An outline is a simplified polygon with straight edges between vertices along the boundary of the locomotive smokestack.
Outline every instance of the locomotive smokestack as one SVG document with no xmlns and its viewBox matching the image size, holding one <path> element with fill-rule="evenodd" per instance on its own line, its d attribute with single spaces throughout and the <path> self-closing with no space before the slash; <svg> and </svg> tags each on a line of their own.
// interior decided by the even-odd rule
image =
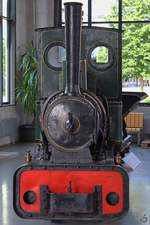
<svg viewBox="0 0 150 225">
<path fill-rule="evenodd" d="M 72 2 L 74 3 L 65 3 L 65 35 L 66 55 L 66 81 L 65 94 L 69 94 L 76 95 L 80 93 L 79 83 L 80 73 L 80 61 L 81 41 L 81 29 L 82 9 L 82 3 L 76 3 Z"/>
</svg>

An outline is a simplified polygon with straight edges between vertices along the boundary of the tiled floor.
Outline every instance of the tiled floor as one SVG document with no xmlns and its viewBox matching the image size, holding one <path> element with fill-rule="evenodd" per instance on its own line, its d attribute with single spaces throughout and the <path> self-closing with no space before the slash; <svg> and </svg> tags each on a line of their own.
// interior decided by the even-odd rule
<svg viewBox="0 0 150 225">
<path fill-rule="evenodd" d="M 132 151 L 137 155 L 142 162 L 140 166 L 139 166 L 133 171 L 129 173 L 130 181 L 130 209 L 128 214 L 119 219 L 107 222 L 99 222 L 93 224 L 98 225 L 97 224 L 105 225 L 109 224 L 114 225 L 150 225 L 150 149 L 145 150 L 138 147 L 132 147 Z M 24 163 L 24 155 L 25 151 L 30 150 L 34 148 L 33 144 L 27 144 L 18 144 L 0 148 L 0 152 L 3 152 L 0 155 L 0 216 L 0 225 L 47 225 L 54 224 L 49 221 L 25 220 L 18 217 L 15 213 L 13 209 L 12 196 L 13 198 L 13 175 L 17 167 Z M 82 224 L 85 225 L 93 225 L 92 222 L 64 222 L 66 223 L 61 222 L 61 224 L 65 224 L 71 225 L 69 224 L 78 225 Z M 10 155 L 7 152 L 14 153 Z M 55 223 L 56 225 L 60 223 Z"/>
</svg>

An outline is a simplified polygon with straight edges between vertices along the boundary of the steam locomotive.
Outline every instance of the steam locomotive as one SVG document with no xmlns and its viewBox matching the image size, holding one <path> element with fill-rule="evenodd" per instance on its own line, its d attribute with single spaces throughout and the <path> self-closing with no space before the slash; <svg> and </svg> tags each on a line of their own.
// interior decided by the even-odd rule
<svg viewBox="0 0 150 225">
<path fill-rule="evenodd" d="M 23 218 L 27 218 L 57 220 L 95 220 L 99 221 L 113 218 L 125 214 L 129 207 L 129 184 L 128 175 L 125 170 L 121 167 L 121 156 L 128 150 L 129 142 L 123 124 L 123 118 L 137 101 L 141 98 L 135 94 L 121 92 L 121 75 L 119 69 L 118 30 L 109 28 L 81 26 L 82 16 L 82 3 L 65 3 L 65 27 L 42 28 L 37 30 L 38 34 L 38 59 L 39 63 L 38 82 L 38 91 L 37 112 L 39 120 L 36 124 L 37 125 L 36 134 L 38 140 L 36 153 L 31 157 L 28 153 L 27 158 L 28 163 L 20 167 L 16 172 L 14 176 L 14 208 L 17 214 Z"/>
</svg>

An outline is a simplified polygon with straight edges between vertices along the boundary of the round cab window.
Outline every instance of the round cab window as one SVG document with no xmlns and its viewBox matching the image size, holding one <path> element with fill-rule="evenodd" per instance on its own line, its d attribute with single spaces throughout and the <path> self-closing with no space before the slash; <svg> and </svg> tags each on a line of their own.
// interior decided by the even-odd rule
<svg viewBox="0 0 150 225">
<path fill-rule="evenodd" d="M 106 70 L 112 66 L 114 62 L 114 56 L 113 51 L 111 47 L 112 46 L 102 45 L 97 45 L 93 47 L 89 50 L 88 59 L 92 67 L 96 69 L 96 70 L 100 70 L 101 71 Z"/>
<path fill-rule="evenodd" d="M 66 55 L 66 51 L 64 46 L 63 45 L 53 44 L 51 45 L 49 45 L 46 49 L 44 53 L 44 60 L 47 66 L 52 69 L 58 71 L 62 69 L 62 63 L 64 59 L 65 61 Z"/>
</svg>

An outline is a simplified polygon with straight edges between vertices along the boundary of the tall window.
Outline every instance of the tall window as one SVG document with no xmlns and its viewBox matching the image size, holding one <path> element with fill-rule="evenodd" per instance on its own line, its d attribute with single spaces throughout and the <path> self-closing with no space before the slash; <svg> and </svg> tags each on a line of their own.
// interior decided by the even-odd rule
<svg viewBox="0 0 150 225">
<path fill-rule="evenodd" d="M 93 25 L 100 26 L 104 26 L 109 27 L 111 26 L 107 23 L 110 21 L 107 21 L 107 16 L 110 15 L 112 8 L 114 5 L 118 7 L 118 0 L 104 0 L 106 1 L 100 0 L 75 0 L 72 2 L 81 2 L 83 5 L 82 9 L 83 11 L 83 24 L 91 26 L 89 25 L 95 26 Z M 73 0 L 62 0 L 62 22 L 64 22 L 64 3 L 66 2 L 70 2 Z M 118 22 L 118 16 L 115 20 L 115 22 Z"/>
<path fill-rule="evenodd" d="M 0 0 L 0 106 L 8 104 L 14 104 L 14 98 L 15 78 L 15 0 Z"/>
<path fill-rule="evenodd" d="M 83 21 L 86 22 L 88 21 L 88 6 L 87 8 L 88 4 L 88 1 L 86 0 L 78 1 L 74 0 L 76 1 L 68 0 L 62 0 L 62 21 L 63 23 L 65 19 L 64 10 L 64 3 L 69 2 L 82 2 L 83 6 L 82 8 L 83 12 Z"/>
<path fill-rule="evenodd" d="M 123 30 L 122 39 L 120 37 L 120 54 L 122 52 L 122 81 L 123 91 L 132 92 L 145 92 L 149 97 L 142 102 L 146 103 L 150 103 L 150 0 L 88 0 L 73 0 L 76 2 L 82 2 L 83 4 L 84 16 L 83 21 L 84 25 L 108 27 Z M 62 0 L 62 22 L 64 22 L 63 11 L 64 11 L 63 4 L 67 1 L 72 1 L 70 0 Z"/>
</svg>

